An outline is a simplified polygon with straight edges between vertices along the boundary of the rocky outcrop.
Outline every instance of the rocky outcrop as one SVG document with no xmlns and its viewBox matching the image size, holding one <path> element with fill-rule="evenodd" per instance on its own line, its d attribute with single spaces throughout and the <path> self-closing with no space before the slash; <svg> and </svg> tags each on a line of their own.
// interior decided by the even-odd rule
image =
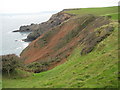
<svg viewBox="0 0 120 90">
<path fill-rule="evenodd" d="M 28 64 L 33 62 L 37 62 L 43 65 L 40 67 L 44 68 L 45 66 L 45 70 L 51 69 L 52 68 L 60 64 L 62 64 L 71 53 L 77 45 L 80 45 L 82 49 L 81 51 L 81 55 L 87 54 L 88 53 L 92 51 L 97 44 L 108 36 L 109 36 L 112 31 L 113 31 L 113 27 L 110 23 L 110 20 L 106 17 L 90 15 L 86 15 L 82 16 L 78 16 L 74 17 L 63 23 L 55 27 L 50 29 L 50 30 L 43 34 L 31 43 L 21 54 L 21 59 L 23 59 L 27 65 Z"/>
<path fill-rule="evenodd" d="M 109 36 L 114 29 L 112 25 L 108 24 L 109 25 L 105 25 L 99 28 L 96 28 L 98 29 L 94 32 L 88 35 L 82 40 L 81 39 L 81 43 L 84 43 L 84 46 L 81 52 L 81 55 L 84 55 L 90 53 L 98 43 L 105 39 L 108 35 Z"/>
<path fill-rule="evenodd" d="M 29 32 L 39 29 L 39 24 L 34 24 L 32 23 L 31 25 L 21 26 L 19 30 L 12 31 L 15 32 Z"/>
<path fill-rule="evenodd" d="M 80 8 L 74 8 L 72 9 L 63 9 L 63 11 L 67 11 L 76 10 L 80 10 Z"/>
<path fill-rule="evenodd" d="M 64 13 L 63 12 L 59 12 L 59 13 L 52 15 L 52 17 L 46 22 L 44 22 L 40 24 L 33 24 L 25 26 L 21 26 L 20 29 L 21 30 L 12 31 L 15 32 L 20 32 L 33 31 L 26 37 L 28 38 L 23 41 L 30 41 L 34 40 L 42 34 L 47 31 L 54 27 L 59 25 L 63 22 L 67 20 L 74 15 L 70 14 Z"/>
</svg>

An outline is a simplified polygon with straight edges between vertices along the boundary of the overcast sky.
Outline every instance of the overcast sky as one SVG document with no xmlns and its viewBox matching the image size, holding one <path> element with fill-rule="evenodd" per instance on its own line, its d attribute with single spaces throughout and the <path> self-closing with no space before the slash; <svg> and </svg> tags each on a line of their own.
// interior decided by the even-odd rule
<svg viewBox="0 0 120 90">
<path fill-rule="evenodd" d="M 56 11 L 61 10 L 67 8 L 78 8 L 93 7 L 100 7 L 113 6 L 117 6 L 119 1 L 120 0 L 0 0 L 0 13 L 32 13 L 44 11 Z"/>
</svg>

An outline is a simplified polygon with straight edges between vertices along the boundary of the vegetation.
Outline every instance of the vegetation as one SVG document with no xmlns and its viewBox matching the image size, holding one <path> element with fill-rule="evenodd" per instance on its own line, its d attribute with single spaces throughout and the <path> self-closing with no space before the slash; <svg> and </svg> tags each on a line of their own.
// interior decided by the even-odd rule
<svg viewBox="0 0 120 90">
<path fill-rule="evenodd" d="M 11 55 L 3 55 L 2 58 L 2 72 L 3 74 L 6 73 L 10 76 L 10 73 L 14 72 L 16 68 L 20 67 L 21 63 L 20 62 L 20 58 L 17 56 L 13 54 L 9 54 Z"/>
<path fill-rule="evenodd" d="M 102 15 L 111 14 L 118 13 L 118 6 L 113 6 L 115 7 L 104 7 L 100 8 L 102 7 L 96 8 L 82 8 L 75 10 L 64 11 L 67 13 L 76 14 L 77 14 L 82 16 L 88 14 L 98 15 Z"/>
<path fill-rule="evenodd" d="M 74 10 L 64 11 L 64 12 L 72 14 L 75 14 L 81 16 L 88 14 L 98 15 L 103 16 L 107 16 L 111 17 L 112 20 L 120 20 L 118 17 L 120 14 L 119 12 L 118 14 L 118 9 L 120 6 L 114 6 L 112 7 L 104 7 L 100 8 L 102 7 L 96 8 L 82 8 Z"/>
<path fill-rule="evenodd" d="M 83 88 L 117 88 L 118 86 L 118 45 L 118 28 L 116 23 L 116 25 L 114 24 L 116 28 L 115 29 L 111 35 L 97 45 L 94 50 L 90 53 L 86 55 L 81 56 L 80 53 L 81 49 L 82 50 L 81 46 L 78 46 L 74 51 L 68 58 L 67 62 L 66 62 L 63 64 L 54 68 L 54 69 L 44 72 L 36 74 L 33 74 L 33 76 L 28 77 L 21 79 L 8 79 L 4 77 L 3 78 L 3 87 L 6 88 L 47 88 L 64 88 L 78 88 L 76 87 Z M 12 83 L 9 83 L 10 82 Z"/>
<path fill-rule="evenodd" d="M 119 63 L 118 56 L 118 50 L 119 52 L 118 43 L 118 32 L 117 11 L 118 7 L 105 7 L 103 8 L 84 8 L 77 10 L 65 11 L 65 12 L 74 14 L 78 14 L 78 16 L 89 14 L 99 15 L 111 17 L 112 21 L 112 23 L 105 25 L 100 25 L 96 22 L 101 22 L 101 20 L 95 20 L 98 21 L 91 24 L 93 25 L 100 26 L 102 26 L 96 29 L 95 28 L 91 29 L 96 33 L 91 34 L 87 34 L 83 39 L 83 41 L 85 37 L 86 42 L 82 41 L 82 44 L 78 44 L 72 52 L 66 59 L 67 59 L 65 63 L 58 66 L 48 71 L 42 72 L 42 67 L 46 65 L 47 67 L 48 63 L 42 63 L 36 62 L 32 63 L 27 66 L 30 70 L 35 70 L 33 69 L 39 70 L 37 71 L 42 73 L 28 73 L 27 70 L 16 69 L 14 73 L 12 73 L 12 75 L 9 79 L 7 76 L 3 76 L 3 88 L 118 88 L 118 83 L 120 78 L 118 67 L 118 61 Z M 69 41 L 77 35 L 82 35 L 78 33 L 81 28 L 85 28 L 86 24 L 87 26 L 88 24 L 86 19 L 85 21 L 80 27 L 76 28 L 70 32 L 64 37 L 65 43 L 62 42 L 61 44 L 59 43 L 62 48 L 65 44 L 71 42 Z M 43 43 L 41 43 L 41 46 L 50 41 L 50 37 L 51 37 L 57 32 L 57 30 L 54 32 L 49 32 L 41 39 L 39 40 L 43 40 Z M 90 46 L 93 46 L 92 51 L 86 51 Z M 57 58 L 51 58 L 49 62 L 57 60 Z M 86 29 L 83 29 L 87 31 L 84 34 L 89 31 L 89 27 L 88 30 Z M 95 37 L 90 38 L 91 36 L 89 35 L 94 35 Z M 22 77 L 21 79 L 21 75 L 24 76 L 28 76 L 26 77 Z M 60 52 L 64 55 L 65 53 Z M 96 45 L 96 42 L 100 42 L 98 43 Z M 91 41 L 95 41 L 95 45 L 94 42 Z M 108 21 L 104 22 L 107 23 L 107 22 Z M 108 35 L 107 37 L 105 36 Z M 36 42 L 39 43 L 41 42 Z"/>
<path fill-rule="evenodd" d="M 39 73 L 47 70 L 47 66 L 50 64 L 47 62 L 40 62 L 42 63 L 38 62 L 34 62 L 32 63 L 31 63 L 27 65 L 26 65 L 25 69 L 32 72 L 37 73 Z"/>
</svg>

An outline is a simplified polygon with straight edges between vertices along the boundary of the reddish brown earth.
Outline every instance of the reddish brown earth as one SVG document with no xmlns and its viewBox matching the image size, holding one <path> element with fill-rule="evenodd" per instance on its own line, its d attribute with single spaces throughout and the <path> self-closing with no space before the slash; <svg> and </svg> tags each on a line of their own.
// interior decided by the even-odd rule
<svg viewBox="0 0 120 90">
<path fill-rule="evenodd" d="M 85 15 L 87 16 L 77 17 L 73 17 L 67 21 L 58 26 L 53 28 L 47 32 L 43 34 L 31 43 L 30 44 L 21 54 L 21 58 L 24 60 L 25 64 L 30 64 L 28 63 L 36 62 L 36 61 L 41 63 L 42 62 L 46 62 L 50 64 L 47 67 L 47 69 L 51 69 L 58 65 L 59 65 L 65 62 L 67 58 L 71 53 L 75 47 L 79 44 L 80 44 L 86 45 L 85 47 L 83 49 L 83 53 L 87 53 L 88 51 L 87 52 L 88 47 L 92 46 L 92 45 L 96 45 L 96 42 L 95 44 L 91 43 L 93 41 L 90 41 L 90 42 L 86 39 L 89 38 L 94 41 L 93 39 L 97 37 L 95 34 L 95 29 L 101 27 L 101 26 L 109 23 L 110 22 L 108 18 L 104 17 L 98 17 L 91 15 Z M 102 39 L 102 36 L 101 37 Z M 87 45 L 86 44 L 89 44 Z"/>
</svg>

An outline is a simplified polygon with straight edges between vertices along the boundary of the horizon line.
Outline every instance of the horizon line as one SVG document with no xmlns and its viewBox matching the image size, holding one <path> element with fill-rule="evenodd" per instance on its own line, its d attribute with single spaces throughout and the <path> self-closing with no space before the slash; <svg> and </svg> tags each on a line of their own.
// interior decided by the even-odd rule
<svg viewBox="0 0 120 90">
<path fill-rule="evenodd" d="M 50 11 L 46 11 L 45 9 L 45 11 L 33 12 L 25 12 L 27 13 L 23 12 L 18 12 L 20 13 L 17 12 L 16 14 L 15 12 L 11 13 L 0 13 L 0 15 L 22 15 L 33 14 L 46 13 L 59 12 L 65 9 L 60 9 L 62 10 L 58 9 L 60 10 L 55 10 L 51 11 L 50 9 Z M 75 9 L 78 8 L 76 9 L 85 8 L 100 8 L 104 7 L 102 8 L 107 7 L 116 7 L 114 6 L 99 6 L 97 7 L 82 7 L 76 8 L 78 7 L 74 8 L 64 8 L 67 9 Z M 119 8 L 120 5 L 119 4 L 115 6 L 117 7 L 118 6 Z"/>
</svg>

